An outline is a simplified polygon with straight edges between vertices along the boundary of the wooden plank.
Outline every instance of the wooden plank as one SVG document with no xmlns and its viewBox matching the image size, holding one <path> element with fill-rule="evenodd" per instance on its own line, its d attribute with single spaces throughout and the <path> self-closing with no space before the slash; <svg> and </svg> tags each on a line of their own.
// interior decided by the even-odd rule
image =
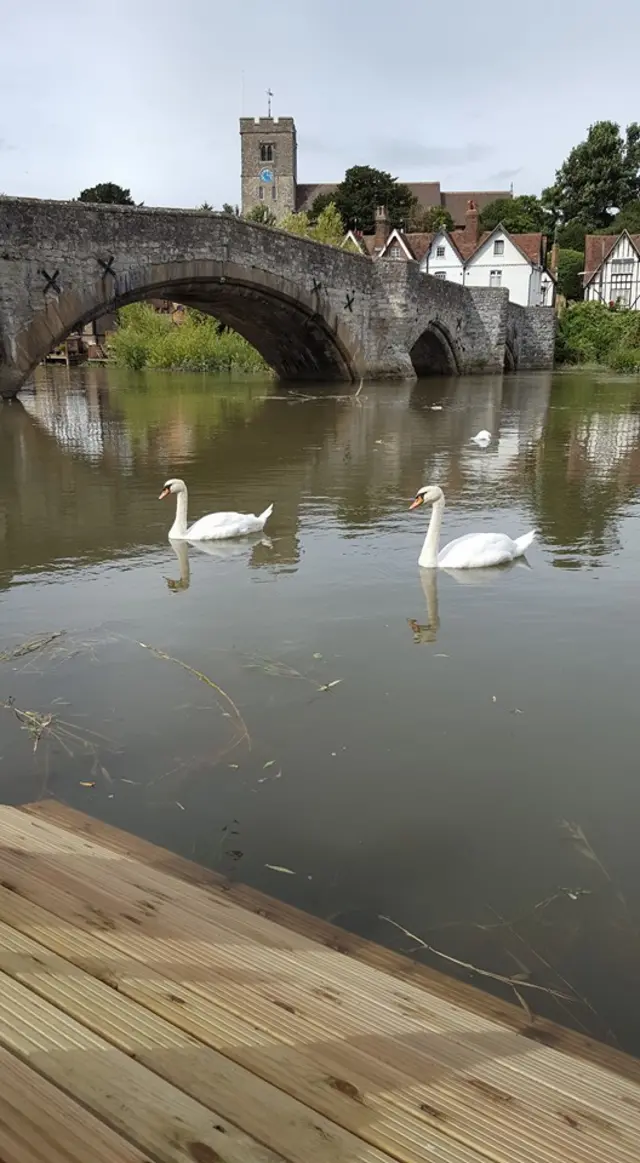
<svg viewBox="0 0 640 1163">
<path fill-rule="evenodd" d="M 312 1114 L 300 1103 L 184 1032 L 63 959 L 0 921 L 0 974 L 4 972 L 128 1055 L 193 1098 L 211 1108 L 292 1163 L 345 1163 L 357 1160 L 368 1163 L 392 1163 L 391 1157 L 371 1149 L 325 1117 Z M 443 1158 L 430 1142 L 428 1159 Z M 466 1158 L 475 1163 L 478 1155 L 451 1155 L 451 1159 Z"/>
<path fill-rule="evenodd" d="M 545 1134 L 550 1151 L 558 1149 L 559 1123 L 566 1139 L 560 1152 L 548 1158 L 610 1158 L 611 1136 L 615 1139 L 619 1158 L 636 1158 L 636 1154 L 628 1155 L 624 1127 L 625 1121 L 633 1124 L 633 1103 L 638 1103 L 638 1091 L 633 1087 L 628 1094 L 610 1093 L 613 1087 L 621 1088 L 622 1081 L 600 1071 L 591 1073 L 587 1078 L 576 1076 L 575 1065 L 561 1055 L 524 1043 L 529 1055 L 538 1055 L 542 1060 L 534 1064 L 528 1062 L 529 1074 L 523 1073 L 521 1078 L 507 1077 L 504 1071 L 514 1065 L 510 1061 L 505 1067 L 489 1062 L 492 1073 L 479 1073 L 472 1058 L 473 1076 L 462 1078 L 462 1084 L 452 1089 L 446 1077 L 457 1069 L 469 1073 L 470 1063 L 459 1055 L 455 1041 L 451 1049 L 451 1038 L 437 1040 L 438 1051 L 434 1050 L 433 1037 L 429 1051 L 411 1045 L 411 1038 L 415 1042 L 417 1034 L 426 1032 L 420 1025 L 405 1022 L 399 1033 L 410 1036 L 409 1046 L 405 1045 L 406 1039 L 400 1036 L 397 1055 L 392 1055 L 393 1041 L 390 1037 L 382 1044 L 379 1039 L 375 1048 L 378 1058 L 384 1049 L 387 1070 L 372 1076 L 372 1058 L 362 1054 L 358 1047 L 346 1047 L 338 1044 L 314 1046 L 313 1050 L 293 1058 L 279 1050 L 267 1056 L 259 1049 L 252 1052 L 258 1056 L 253 1063 L 243 1059 L 258 1072 L 279 1069 L 285 1076 L 280 1085 L 286 1085 L 286 1077 L 293 1075 L 296 1087 L 308 1083 L 314 1060 L 322 1066 L 324 1082 L 330 1060 L 339 1064 L 333 1067 L 336 1072 L 341 1064 L 351 1071 L 348 1078 L 358 1077 L 366 1104 L 376 1106 L 379 1098 L 383 1109 L 402 1110 L 405 1128 L 414 1120 L 422 1098 L 421 1118 L 427 1121 L 431 1116 L 436 1124 L 444 1118 L 448 1120 L 447 1133 L 466 1139 L 470 1132 L 485 1145 L 504 1138 L 506 1127 L 507 1141 L 503 1147 L 500 1142 L 488 1157 L 512 1159 L 516 1149 L 518 1158 L 542 1158 L 533 1141 L 541 1133 Z M 79 864 L 75 876 L 59 871 L 65 865 L 51 857 L 53 864 L 42 869 L 43 880 L 40 891 L 51 895 L 54 881 L 67 877 L 71 888 L 89 901 L 100 900 L 99 910 L 108 926 L 100 936 L 100 941 L 120 947 L 120 958 L 148 957 L 150 951 L 156 965 L 165 958 L 158 947 L 167 945 L 161 937 L 148 938 L 142 954 L 139 930 L 116 938 L 115 933 L 124 931 L 118 903 L 111 903 L 102 896 L 96 896 L 97 889 L 89 887 L 86 881 L 102 880 L 107 869 L 111 874 L 118 869 L 125 878 L 118 882 L 117 894 L 119 899 L 127 887 L 126 874 L 135 875 L 137 889 L 142 888 L 141 870 L 129 861 L 100 863 L 100 848 L 83 845 L 86 877 Z M 236 1023 L 231 1044 L 222 1046 L 224 1053 L 238 1055 L 237 1044 L 247 1046 L 247 1036 L 259 1048 L 265 1044 L 264 1036 L 256 1038 L 256 1016 L 252 1007 L 252 990 L 242 983 L 226 1017 L 219 1009 L 210 1018 L 211 1029 L 227 1029 L 225 1036 L 229 1040 L 229 1014 L 235 1017 Z M 319 981 L 332 983 L 330 963 L 344 975 L 346 969 L 356 976 L 352 992 L 352 1005 L 356 1012 L 369 1011 L 377 1003 L 374 995 L 369 996 L 368 984 L 362 997 L 363 973 L 345 957 L 315 949 L 323 959 Z M 203 1026 L 207 1012 L 205 1006 L 219 1004 L 221 989 L 227 983 L 216 981 L 215 990 L 208 991 L 201 985 L 185 984 L 186 993 L 177 1004 L 182 1017 L 173 1015 L 172 1020 L 185 1022 L 186 999 L 193 1003 L 190 1020 L 197 1020 Z M 135 971 L 131 978 L 121 972 L 121 966 L 111 964 L 109 971 L 118 971 L 118 988 L 138 990 L 137 997 L 151 1007 L 160 1004 L 165 1005 L 169 978 L 156 984 L 157 999 L 153 1000 L 153 981 L 136 979 Z M 283 1021 L 291 1023 L 289 1030 L 284 1029 L 277 1035 L 282 1042 L 313 1042 L 320 1037 L 326 1041 L 331 1027 L 327 1019 L 323 1020 L 319 1030 L 304 1034 L 294 1024 L 298 1017 L 287 1017 L 286 1002 Z M 6 830 L 28 847 L 55 852 L 55 831 L 45 829 L 44 833 L 22 828 L 13 833 L 2 819 Z M 501 1039 L 507 1038 L 517 1046 L 508 1048 L 494 1044 L 488 1047 L 494 1058 L 506 1053 L 521 1054 L 520 1039 L 498 1028 Z M 596 1103 L 595 1112 L 584 1099 L 591 1089 L 591 1099 L 597 1098 L 600 1087 L 603 1092 L 598 1104 L 608 1112 L 618 1104 L 624 1117 L 618 1126 L 615 1116 L 606 1119 Z M 67 837 L 62 846 L 69 864 L 69 853 L 77 862 L 78 838 Z M 564 1088 L 564 1097 L 572 1099 L 573 1105 L 563 1106 L 555 1096 L 555 1105 L 550 1108 L 550 1093 L 559 1086 Z M 433 1083 L 427 1092 L 414 1084 L 425 1075 L 428 1066 Z M 73 908 L 73 894 L 65 906 L 60 904 L 60 894 L 57 892 L 55 908 L 62 908 L 61 916 L 66 916 Z M 142 917 L 136 920 L 140 928 L 157 928 L 157 918 Z M 273 1021 L 273 1001 L 270 1010 L 259 1025 L 260 1031 L 268 1031 Z M 24 875 L 21 871 L 21 860 L 16 857 L 18 866 L 12 866 L 12 875 L 18 878 L 21 892 L 24 886 Z M 238 1027 L 239 1015 L 250 1010 L 251 1020 L 243 1034 Z M 245 947 L 238 951 L 237 970 L 242 972 L 242 961 L 252 954 Z M 168 897 L 172 886 L 170 878 L 156 879 L 153 883 L 162 883 Z M 384 1007 L 379 1006 L 374 1016 L 374 1030 L 383 1017 Z M 388 982 L 380 975 L 369 972 L 368 979 L 376 977 L 389 993 Z M 501 1100 L 497 1097 L 502 1095 L 502 1103 L 510 1108 L 508 1112 L 491 1110 Z M 475 1018 L 476 1033 L 484 1033 L 487 1023 L 479 1023 Z M 578 1155 L 571 1154 L 577 1138 L 575 1130 L 580 1131 Z M 407 990 L 417 995 L 417 1001 L 426 1001 L 422 992 Z M 543 1081 L 530 1076 L 533 1069 L 538 1069 Z M 228 918 L 231 911 L 227 902 L 221 914 Z M 427 1027 L 428 1034 L 443 1033 L 431 1026 Z M 501 1070 L 500 1085 L 496 1084 L 496 1068 Z M 600 1154 L 599 1139 L 604 1143 L 605 1155 Z M 319 1103 L 317 1087 L 311 1102 Z M 416 997 L 408 996 L 405 1000 L 416 1005 Z M 379 1094 L 388 1086 L 383 1103 Z M 545 1124 L 545 1118 L 555 1117 L 555 1122 Z M 496 1028 L 491 1024 L 488 1028 L 495 1036 Z M 339 1010 L 332 1015 L 339 1022 Z M 481 1064 L 483 1055 L 475 1053 Z M 344 980 L 340 985 L 344 992 L 346 988 Z M 37 876 L 32 875 L 37 890 Z M 188 959 L 189 949 L 182 951 Z M 281 953 L 275 947 L 269 952 Z M 626 1108 L 620 1104 L 628 1099 Z M 472 1028 L 467 1035 L 475 1035 Z M 177 978 L 178 967 L 172 978 Z M 342 1111 L 340 1118 L 348 1117 Z M 560 1071 L 564 1059 L 564 1071 Z M 588 1147 L 590 1156 L 584 1153 Z M 300 950 L 295 951 L 300 959 Z"/>
<path fill-rule="evenodd" d="M 640 1062 L 625 1053 L 543 1018 L 537 1018 L 533 1029 L 521 1007 L 494 997 L 472 986 L 358 936 L 247 886 L 230 881 L 222 875 L 51 799 L 23 806 L 19 810 L 34 817 L 48 820 L 79 836 L 83 835 L 118 853 L 129 855 L 145 864 L 203 888 L 214 898 L 231 900 L 245 909 L 274 921 L 283 927 L 323 945 L 340 951 L 352 958 L 420 988 L 430 995 L 456 1003 L 468 1012 L 493 1020 L 542 1045 L 551 1046 L 575 1057 L 601 1066 L 640 1084 Z"/>
<path fill-rule="evenodd" d="M 229 1163 L 282 1163 L 281 1157 L 258 1144 L 223 1118 L 192 1099 L 110 1045 L 6 975 L 0 973 L 0 1045 L 14 1054 L 160 1163 L 190 1163 L 208 1160 Z"/>
<path fill-rule="evenodd" d="M 325 1102 L 328 1113 L 368 1138 L 381 1142 L 387 1134 L 390 1152 L 403 1159 L 432 1158 L 442 1137 L 437 1123 L 448 1120 L 446 1131 L 460 1142 L 473 1137 L 480 1148 L 490 1145 L 488 1158 L 512 1160 L 515 1140 L 519 1159 L 542 1159 L 537 1143 L 542 1135 L 553 1158 L 609 1158 L 615 1140 L 618 1159 L 635 1158 L 635 1137 L 619 1133 L 620 1127 L 601 1119 L 600 1131 L 610 1131 L 604 1135 L 605 1153 L 585 1153 L 592 1145 L 589 1135 L 574 1136 L 563 1127 L 568 1144 L 557 1144 L 557 1125 L 548 1126 L 544 1110 L 540 1108 L 535 1086 L 523 1085 L 519 1097 L 499 1089 L 474 1074 L 467 1090 L 462 1086 L 462 1115 L 452 1099 L 446 1079 L 437 1069 L 430 1085 L 420 1085 L 417 1080 L 424 1076 L 424 1064 L 417 1055 L 413 1079 L 380 1066 L 376 1078 L 375 1063 L 348 1046 L 337 1044 L 334 1062 L 326 1052 L 320 1072 L 313 1056 L 284 1046 L 265 1053 L 264 1047 L 228 1050 L 260 1074 L 267 1069 L 281 1086 L 292 1085 L 299 1097 L 317 1108 Z M 93 989 L 78 989 L 71 1009 L 69 976 L 59 981 L 45 952 L 36 945 L 40 967 L 33 968 L 32 950 L 8 937 L 2 929 L 0 966 L 95 1028 L 94 1020 L 104 1020 L 105 1007 L 97 1006 Z M 205 1041 L 220 1039 L 219 1029 L 225 1027 L 201 996 L 189 997 L 189 993 L 167 980 L 149 984 L 118 975 L 117 990 L 163 1009 L 174 1022 L 190 1029 Z M 588 1130 L 590 1111 L 582 1103 L 565 1107 L 565 1119 L 583 1120 Z M 438 1127 L 435 1139 L 426 1132 L 418 1110 L 423 1101 Z M 167 1077 L 177 1078 L 138 1048 L 135 1056 Z M 348 1078 L 343 1092 L 335 1094 L 328 1079 Z M 44 913 L 48 945 L 57 931 Z M 16 903 L 21 912 L 35 909 L 20 898 Z M 366 1062 L 364 1075 L 358 1074 L 354 1059 Z M 500 1108 L 500 1098 L 511 1106 L 506 1119 Z M 447 1157 L 461 1157 L 453 1142 Z M 375 1116 L 370 1126 L 363 1125 L 366 1114 Z M 349 1087 L 358 1091 L 357 1099 L 345 1092 Z M 6 914 L 5 901 L 0 899 L 0 914 Z M 235 1113 L 219 1104 L 219 1108 L 230 1117 Z M 494 1114 L 487 1097 L 499 1106 Z M 630 1156 L 623 1140 L 634 1145 Z M 62 942 L 69 942 L 71 935 L 62 934 Z M 125 1030 L 132 1018 L 125 1014 Z M 445 1158 L 444 1150 L 434 1157 Z M 83 940 L 81 957 L 87 946 Z M 108 962 L 102 961 L 108 975 Z M 245 1129 L 256 1130 L 245 1122 Z"/>
<path fill-rule="evenodd" d="M 151 1163 L 149 1156 L 141 1152 L 6 1050 L 0 1050 L 0 1160 L 4 1163 Z"/>
</svg>

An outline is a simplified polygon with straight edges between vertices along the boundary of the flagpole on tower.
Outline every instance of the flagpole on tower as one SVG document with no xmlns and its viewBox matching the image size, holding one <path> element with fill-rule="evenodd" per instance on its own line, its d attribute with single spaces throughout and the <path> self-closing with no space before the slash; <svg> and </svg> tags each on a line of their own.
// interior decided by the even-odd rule
<svg viewBox="0 0 640 1163">
<path fill-rule="evenodd" d="M 269 87 L 266 92 L 267 97 L 268 101 L 268 118 L 271 118 L 272 108 L 271 101 L 272 103 L 273 93 Z"/>
</svg>

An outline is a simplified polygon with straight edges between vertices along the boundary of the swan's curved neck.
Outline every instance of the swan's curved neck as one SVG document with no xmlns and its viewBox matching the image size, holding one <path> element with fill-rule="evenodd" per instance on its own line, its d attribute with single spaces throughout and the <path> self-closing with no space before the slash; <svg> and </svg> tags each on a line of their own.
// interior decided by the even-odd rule
<svg viewBox="0 0 640 1163">
<path fill-rule="evenodd" d="M 180 491 L 176 495 L 177 500 L 175 517 L 173 525 L 169 533 L 169 538 L 180 538 L 186 536 L 187 530 L 188 493 L 186 487 Z"/>
<path fill-rule="evenodd" d="M 433 503 L 431 516 L 426 537 L 418 561 L 420 566 L 427 569 L 436 568 L 438 563 L 438 550 L 441 526 L 445 502 L 443 494 Z"/>
</svg>

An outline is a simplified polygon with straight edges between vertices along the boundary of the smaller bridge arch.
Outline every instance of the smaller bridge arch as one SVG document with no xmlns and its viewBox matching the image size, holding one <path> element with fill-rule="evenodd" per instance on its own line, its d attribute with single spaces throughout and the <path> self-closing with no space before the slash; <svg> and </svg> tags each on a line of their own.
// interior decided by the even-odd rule
<svg viewBox="0 0 640 1163">
<path fill-rule="evenodd" d="M 420 332 L 410 348 L 409 355 L 416 374 L 419 378 L 434 375 L 459 375 L 461 370 L 461 357 L 447 328 L 439 320 L 431 320 Z"/>
</svg>

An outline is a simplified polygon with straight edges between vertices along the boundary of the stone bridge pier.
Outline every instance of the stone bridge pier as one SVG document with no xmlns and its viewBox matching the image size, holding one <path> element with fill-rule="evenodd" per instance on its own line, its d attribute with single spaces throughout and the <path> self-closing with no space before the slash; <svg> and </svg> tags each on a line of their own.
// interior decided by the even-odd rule
<svg viewBox="0 0 640 1163">
<path fill-rule="evenodd" d="M 505 290 L 468 289 L 421 274 L 416 263 L 377 261 L 223 214 L 199 211 L 121 207 L 0 197 L 0 396 L 15 396 L 39 363 L 76 328 L 113 309 L 141 299 L 164 298 L 194 306 L 234 328 L 254 346 L 282 380 L 355 381 L 362 379 L 408 379 L 429 374 L 495 373 L 506 368 L 549 368 L 553 362 L 554 314 L 550 308 L 513 308 Z"/>
</svg>

